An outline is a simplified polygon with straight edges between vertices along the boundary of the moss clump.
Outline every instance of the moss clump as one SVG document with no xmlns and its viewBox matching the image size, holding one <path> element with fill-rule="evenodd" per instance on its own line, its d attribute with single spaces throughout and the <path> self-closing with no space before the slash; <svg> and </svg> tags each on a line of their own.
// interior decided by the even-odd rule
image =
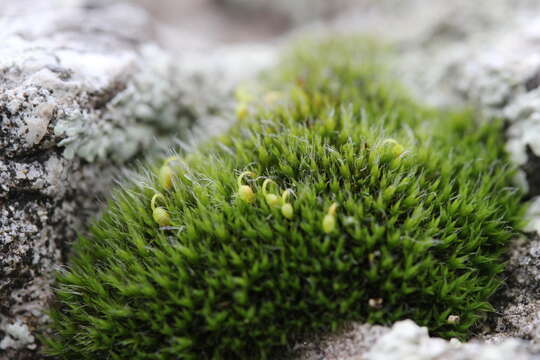
<svg viewBox="0 0 540 360">
<path fill-rule="evenodd" d="M 305 334 L 332 329 L 349 320 L 385 323 L 410 317 L 438 335 L 466 337 L 471 326 L 492 307 L 487 301 L 501 283 L 502 255 L 521 214 L 520 195 L 509 185 L 512 172 L 505 161 L 499 125 L 477 125 L 471 113 L 443 113 L 416 105 L 380 75 L 372 47 L 357 39 L 308 46 L 286 59 L 278 75 L 267 81 L 276 92 L 270 97 L 273 104 L 244 104 L 243 119 L 220 143 L 210 144 L 176 162 L 166 161 L 176 174 L 171 187 L 157 167 L 144 182 L 118 192 L 106 213 L 76 245 L 69 269 L 58 278 L 57 307 L 53 312 L 55 336 L 48 340 L 49 352 L 67 359 L 262 359 L 271 357 Z M 172 226 L 160 228 L 152 212 L 157 208 L 165 211 Z M 459 315 L 459 322 L 447 318 Z"/>
</svg>

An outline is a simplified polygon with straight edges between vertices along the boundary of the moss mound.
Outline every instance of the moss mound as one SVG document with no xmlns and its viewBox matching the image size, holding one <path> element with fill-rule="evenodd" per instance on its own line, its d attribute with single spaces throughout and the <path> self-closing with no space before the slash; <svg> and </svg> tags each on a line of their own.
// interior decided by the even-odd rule
<svg viewBox="0 0 540 360">
<path fill-rule="evenodd" d="M 378 70 L 376 51 L 365 41 L 349 39 L 308 46 L 295 52 L 267 83 L 274 90 L 259 101 L 239 105 L 239 122 L 219 143 L 207 144 L 198 151 L 154 168 L 144 181 L 118 192 L 104 215 L 76 245 L 69 269 L 60 275 L 57 293 L 58 304 L 53 313 L 55 335 L 47 341 L 50 353 L 68 359 L 263 359 L 272 357 L 305 334 L 332 329 L 350 320 L 386 323 L 410 317 L 438 335 L 466 337 L 470 329 L 491 307 L 487 301 L 501 283 L 499 275 L 503 269 L 503 253 L 521 214 L 520 194 L 509 185 L 512 174 L 502 148 L 501 128 L 498 124 L 479 125 L 470 112 L 449 113 L 423 108 L 410 100 Z"/>
</svg>

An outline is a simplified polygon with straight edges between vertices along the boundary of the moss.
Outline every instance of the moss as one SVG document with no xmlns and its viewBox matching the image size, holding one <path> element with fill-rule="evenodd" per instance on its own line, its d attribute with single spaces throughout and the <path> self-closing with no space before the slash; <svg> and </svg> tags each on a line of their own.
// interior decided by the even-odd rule
<svg viewBox="0 0 540 360">
<path fill-rule="evenodd" d="M 69 269 L 58 276 L 57 306 L 52 313 L 55 336 L 47 340 L 50 353 L 68 359 L 229 359 L 269 359 L 306 334 L 334 329 L 348 320 L 388 323 L 408 317 L 429 328 L 433 335 L 467 337 L 472 326 L 492 308 L 488 301 L 500 284 L 504 250 L 521 218 L 520 194 L 509 184 L 514 171 L 507 164 L 500 125 L 477 123 L 472 112 L 440 112 L 413 103 L 379 67 L 379 50 L 359 38 L 305 45 L 284 60 L 283 65 L 265 81 L 273 96 L 256 96 L 263 100 L 243 104 L 242 120 L 221 139 L 166 165 L 175 170 L 172 186 L 160 177 L 160 163 L 151 169 L 143 181 L 118 191 L 104 215 L 76 245 Z M 171 226 L 160 228 L 153 216 L 156 205 L 170 217 Z M 149 204 L 157 192 L 164 195 L 157 204 Z M 447 320 L 451 315 L 459 317 L 459 322 Z"/>
</svg>

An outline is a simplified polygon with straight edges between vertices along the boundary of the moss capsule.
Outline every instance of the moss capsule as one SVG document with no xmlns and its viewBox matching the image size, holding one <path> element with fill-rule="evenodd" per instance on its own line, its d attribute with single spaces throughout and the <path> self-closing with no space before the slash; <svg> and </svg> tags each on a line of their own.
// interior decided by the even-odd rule
<svg viewBox="0 0 540 360">
<path fill-rule="evenodd" d="M 265 199 L 268 205 L 272 207 L 279 207 L 280 203 L 281 202 L 279 197 L 277 195 L 273 194 L 269 194 L 265 196 Z"/>
<path fill-rule="evenodd" d="M 392 154 L 396 157 L 397 157 L 404 153 L 405 149 L 402 145 L 395 140 L 393 139 L 387 139 L 383 141 L 383 145 L 390 145 L 390 150 L 391 148 Z"/>
<path fill-rule="evenodd" d="M 169 166 L 165 165 L 160 168 L 158 177 L 160 185 L 165 189 L 168 190 L 172 188 L 172 181 L 174 174 L 174 172 Z"/>
<path fill-rule="evenodd" d="M 161 226 L 170 226 L 171 224 L 171 220 L 169 214 L 165 209 L 161 207 L 158 207 L 153 210 L 153 219 Z"/>
<path fill-rule="evenodd" d="M 335 216 L 330 215 L 326 214 L 323 220 L 322 226 L 325 233 L 330 233 L 334 230 L 335 226 Z"/>
<path fill-rule="evenodd" d="M 239 188 L 238 190 L 238 194 L 239 198 L 247 203 L 252 203 L 255 199 L 255 195 L 252 189 L 249 185 L 243 185 L 242 182 L 243 177 L 247 175 L 254 177 L 256 175 L 252 172 L 246 171 L 241 174 L 238 178 L 237 183 Z"/>
<path fill-rule="evenodd" d="M 239 86 L 235 92 L 235 97 L 237 102 L 236 109 L 236 118 L 240 121 L 244 120 L 248 116 L 249 112 L 248 108 L 248 104 L 253 101 L 253 97 L 248 90 L 244 87 Z"/>
<path fill-rule="evenodd" d="M 163 164 L 159 171 L 158 178 L 160 185 L 166 190 L 170 190 L 172 187 L 173 183 L 173 179 L 176 174 L 175 172 L 169 164 L 170 162 L 174 161 L 179 160 L 179 156 L 173 156 L 166 159 Z"/>
<path fill-rule="evenodd" d="M 265 198 L 267 204 L 271 207 L 279 207 L 281 204 L 281 200 L 279 196 L 275 194 L 267 193 L 267 188 L 268 184 L 273 183 L 274 183 L 271 179 L 267 179 L 263 182 L 262 191 L 262 192 Z"/>
<path fill-rule="evenodd" d="M 336 225 L 336 215 L 337 203 L 333 203 L 329 208 L 327 213 L 323 219 L 322 226 L 324 232 L 328 234 L 332 232 L 335 229 Z"/>
<path fill-rule="evenodd" d="M 255 195 L 253 191 L 250 186 L 246 185 L 241 185 L 239 188 L 238 192 L 239 198 L 248 203 L 252 203 L 255 199 Z"/>
<path fill-rule="evenodd" d="M 285 217 L 288 219 L 292 219 L 294 214 L 294 211 L 292 206 L 290 203 L 286 203 L 282 205 L 281 210 L 282 213 L 284 217 Z"/>
<path fill-rule="evenodd" d="M 163 226 L 167 226 L 171 225 L 171 221 L 170 216 L 166 209 L 162 207 L 156 205 L 157 200 L 159 200 L 164 201 L 165 199 L 163 195 L 158 193 L 152 197 L 150 207 L 151 205 L 152 214 L 154 221 L 163 227 Z"/>
<path fill-rule="evenodd" d="M 253 101 L 254 97 L 250 92 L 247 87 L 241 86 L 240 86 L 236 88 L 235 93 L 235 99 L 240 103 L 249 103 Z"/>
<path fill-rule="evenodd" d="M 288 219 L 292 219 L 294 215 L 294 210 L 292 204 L 291 204 L 287 202 L 287 198 L 289 193 L 293 193 L 291 189 L 287 189 L 283 192 L 281 202 L 282 200 L 283 204 L 281 207 L 281 211 L 283 216 Z"/>
</svg>

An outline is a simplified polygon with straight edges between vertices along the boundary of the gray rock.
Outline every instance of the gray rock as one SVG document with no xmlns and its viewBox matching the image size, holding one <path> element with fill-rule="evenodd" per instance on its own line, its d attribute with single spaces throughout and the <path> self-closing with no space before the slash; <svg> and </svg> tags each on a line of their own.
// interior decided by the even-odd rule
<svg viewBox="0 0 540 360">
<path fill-rule="evenodd" d="M 2 124 L 0 146 L 8 157 L 22 156 L 58 145 L 64 148 L 63 155 L 67 158 L 80 157 L 89 162 L 113 160 L 119 162 L 129 159 L 161 137 L 169 137 L 171 133 L 181 134 L 197 119 L 210 115 L 220 108 L 220 98 L 206 94 L 193 73 L 182 72 L 171 57 L 150 41 L 151 22 L 140 9 L 124 4 L 114 4 L 97 8 L 71 7 L 44 9 L 38 14 L 17 16 L 15 25 L 7 27 L 0 53 L 0 68 L 4 74 L 1 85 L 4 120 Z M 29 26 L 37 15 L 40 19 L 37 25 Z M 25 23 L 28 27 L 17 28 L 18 23 Z"/>
<path fill-rule="evenodd" d="M 355 359 L 364 354 L 385 334 L 391 330 L 387 327 L 367 324 L 353 323 L 349 325 L 337 332 L 314 338 L 304 342 L 296 344 L 293 350 L 295 360 L 350 360 Z"/>
<path fill-rule="evenodd" d="M 220 114 L 232 107 L 231 86 L 241 78 L 239 69 L 244 68 L 242 74 L 252 74 L 255 67 L 265 65 L 272 55 L 262 52 L 259 63 L 243 49 L 221 50 L 222 59 L 238 56 L 250 62 L 249 66 L 239 61 L 229 70 L 230 60 L 220 67 L 216 66 L 219 60 L 201 61 L 212 55 L 201 49 L 188 54 L 170 55 L 155 43 L 156 25 L 143 10 L 131 4 L 101 1 L 63 0 L 13 0 L 2 4 L 0 19 L 0 199 L 0 359 L 37 359 L 36 331 L 48 320 L 44 310 L 51 301 L 51 290 L 55 271 L 65 262 L 70 244 L 100 208 L 118 172 L 141 154 L 172 144 L 179 138 L 189 144 L 224 129 L 233 120 Z"/>
<path fill-rule="evenodd" d="M 429 336 L 427 328 L 418 326 L 412 320 L 403 320 L 395 323 L 392 328 L 363 324 L 351 324 L 347 328 L 336 333 L 296 345 L 294 360 L 386 360 L 390 359 L 411 360 L 498 360 L 503 359 L 526 360 L 539 360 L 540 356 L 535 353 L 526 341 L 512 338 L 489 339 L 491 341 L 473 341 L 466 343 L 462 343 L 455 339 L 449 341 L 439 338 L 433 338 Z"/>
<path fill-rule="evenodd" d="M 510 255 L 506 271 L 506 285 L 497 297 L 495 305 L 497 310 L 495 316 L 491 316 L 490 323 L 485 332 L 480 338 L 490 342 L 497 342 L 510 337 L 525 339 L 529 340 L 529 349 L 540 354 L 540 238 L 536 235 L 531 238 L 521 237 L 513 241 L 510 251 Z"/>
<path fill-rule="evenodd" d="M 515 339 L 507 339 L 499 343 L 482 343 L 476 342 L 462 343 L 455 339 L 448 341 L 438 338 L 430 338 L 427 328 L 417 326 L 411 319 L 395 323 L 390 331 L 383 335 L 365 355 L 354 359 L 375 360 L 397 359 L 404 360 L 496 360 L 503 359 L 526 360 L 536 360 L 540 358 L 529 351 L 525 342 Z"/>
</svg>

